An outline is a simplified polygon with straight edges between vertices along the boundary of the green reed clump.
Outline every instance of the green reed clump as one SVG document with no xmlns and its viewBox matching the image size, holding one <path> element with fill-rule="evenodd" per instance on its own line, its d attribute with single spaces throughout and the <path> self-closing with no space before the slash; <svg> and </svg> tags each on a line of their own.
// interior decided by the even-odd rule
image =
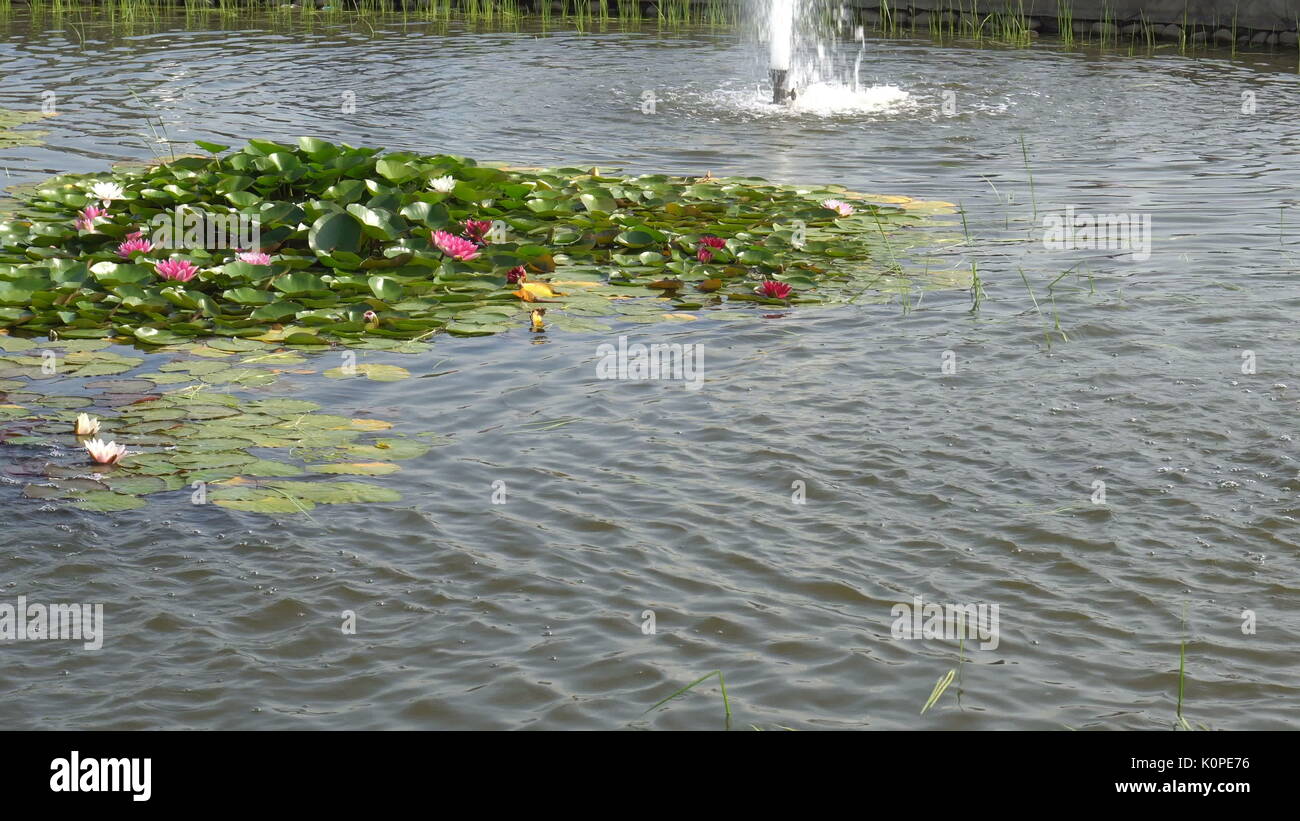
<svg viewBox="0 0 1300 821">
<path fill-rule="evenodd" d="M 1072 47 L 1074 43 L 1073 22 L 1072 10 L 1067 0 L 1057 0 L 1057 23 L 1059 32 L 1059 36 L 1067 47 Z"/>
<path fill-rule="evenodd" d="M 739 24 L 739 6 L 733 3 L 723 2 L 716 0 L 708 0 L 703 5 L 701 19 L 706 25 L 721 26 L 730 26 Z"/>
<path fill-rule="evenodd" d="M 294 12 L 303 22 L 371 19 L 387 16 L 447 22 L 453 18 L 488 25 L 527 18 L 540 19 L 545 27 L 555 16 L 583 30 L 595 24 L 603 26 L 617 21 L 632 28 L 649 18 L 666 27 L 693 25 L 739 25 L 743 0 L 663 0 L 643 9 L 639 0 L 421 0 L 333 0 L 319 7 L 313 0 L 115 0 L 32 0 L 22 7 L 33 22 L 52 17 L 57 21 L 70 14 L 98 17 L 112 26 L 127 27 L 139 22 L 159 20 L 171 12 L 183 14 L 188 24 L 201 25 L 214 18 L 231 21 L 266 15 L 281 19 Z M 13 0 L 0 0 L 0 23 L 14 17 Z"/>
<path fill-rule="evenodd" d="M 953 40 L 974 41 L 987 41 L 1003 45 L 1027 46 L 1035 39 L 1022 3 L 1014 8 L 1009 3 L 1002 11 L 980 12 L 973 1 L 969 9 L 959 0 L 951 7 L 942 7 L 928 12 L 927 24 L 919 26 L 914 15 L 904 19 L 902 9 L 886 0 L 882 0 L 873 27 L 876 32 L 889 37 L 913 36 L 919 33 L 928 33 L 931 38 L 941 42 Z"/>
<path fill-rule="evenodd" d="M 690 0 L 660 0 L 656 6 L 658 14 L 657 20 L 662 24 L 673 25 L 685 25 L 691 22 L 692 9 Z"/>
</svg>

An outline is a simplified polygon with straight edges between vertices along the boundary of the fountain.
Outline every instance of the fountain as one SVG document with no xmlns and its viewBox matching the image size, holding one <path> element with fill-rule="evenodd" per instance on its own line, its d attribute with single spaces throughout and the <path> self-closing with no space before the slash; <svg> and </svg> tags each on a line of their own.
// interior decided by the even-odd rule
<svg viewBox="0 0 1300 821">
<path fill-rule="evenodd" d="M 795 6 L 795 0 L 770 0 L 769 15 L 769 70 L 773 88 L 773 104 L 779 104 L 794 99 L 794 92 L 788 86 L 793 46 Z"/>
<path fill-rule="evenodd" d="M 872 113 L 891 108 L 907 101 L 909 94 L 892 85 L 861 86 L 860 81 L 861 69 L 866 50 L 865 30 L 854 22 L 845 8 L 832 9 L 819 5 L 818 0 L 763 0 L 758 21 L 761 35 L 768 43 L 768 66 L 772 89 L 771 103 L 802 112 L 824 115 Z M 855 43 L 858 50 L 849 66 L 847 56 Z"/>
</svg>

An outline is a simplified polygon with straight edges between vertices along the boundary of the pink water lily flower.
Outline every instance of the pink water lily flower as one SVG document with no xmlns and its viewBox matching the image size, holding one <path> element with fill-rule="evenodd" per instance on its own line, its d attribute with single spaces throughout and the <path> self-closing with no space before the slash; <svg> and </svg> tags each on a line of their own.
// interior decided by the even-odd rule
<svg viewBox="0 0 1300 821">
<path fill-rule="evenodd" d="M 700 262 L 705 263 L 711 262 L 714 256 L 713 250 L 725 248 L 726 240 L 716 236 L 710 235 L 704 235 L 698 240 L 697 247 L 697 258 Z"/>
<path fill-rule="evenodd" d="M 123 242 L 118 245 L 117 250 L 118 255 L 125 259 L 129 259 L 134 252 L 149 253 L 155 248 L 150 240 L 143 238 L 142 232 L 137 231 L 127 234 Z"/>
<path fill-rule="evenodd" d="M 441 252 L 454 259 L 465 261 L 475 259 L 479 254 L 479 247 L 471 241 L 444 231 L 433 231 L 432 236 L 432 241 Z"/>
<path fill-rule="evenodd" d="M 269 255 L 263 252 L 256 251 L 237 252 L 237 260 L 243 262 L 254 265 L 271 265 L 271 259 Z"/>
<path fill-rule="evenodd" d="M 126 446 L 112 442 L 106 442 L 97 438 L 92 438 L 83 443 L 90 456 L 98 464 L 115 464 L 127 453 Z"/>
<path fill-rule="evenodd" d="M 185 282 L 191 281 L 198 272 L 198 267 L 186 260 L 167 259 L 159 262 L 155 265 L 157 273 L 164 279 Z"/>
<path fill-rule="evenodd" d="M 507 272 L 506 276 L 508 284 L 517 284 L 526 281 L 527 277 L 526 269 L 522 266 L 516 266 Z"/>
<path fill-rule="evenodd" d="M 492 229 L 493 225 L 492 221 L 480 220 L 466 220 L 464 224 L 465 228 L 464 234 L 472 241 L 480 245 L 484 245 L 488 244 L 487 237 L 488 232 Z"/>
<path fill-rule="evenodd" d="M 835 211 L 841 217 L 848 217 L 855 213 L 855 208 L 850 204 L 837 199 L 828 199 L 821 202 L 821 206 L 830 210 Z"/>
<path fill-rule="evenodd" d="M 774 280 L 765 280 L 755 289 L 755 293 L 768 298 L 777 299 L 786 299 L 791 295 L 792 289 L 790 285 Z"/>
<path fill-rule="evenodd" d="M 79 217 L 74 222 L 74 227 L 80 231 L 89 231 L 93 230 L 95 220 L 104 217 L 108 214 L 108 210 L 92 205 L 88 205 L 79 213 Z"/>
</svg>

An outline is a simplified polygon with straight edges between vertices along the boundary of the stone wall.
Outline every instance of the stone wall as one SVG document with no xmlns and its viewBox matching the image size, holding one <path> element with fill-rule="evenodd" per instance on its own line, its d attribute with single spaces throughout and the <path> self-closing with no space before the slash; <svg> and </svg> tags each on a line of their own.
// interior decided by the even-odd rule
<svg viewBox="0 0 1300 821">
<path fill-rule="evenodd" d="M 1300 0 L 1115 0 L 930 0 L 847 0 L 867 26 L 920 31 L 955 28 L 958 33 L 991 16 L 993 20 L 1013 19 L 1033 37 L 1040 32 L 1054 34 L 1067 30 L 1073 34 L 1118 39 L 1159 40 L 1268 48 L 1296 48 L 1300 26 Z"/>
<path fill-rule="evenodd" d="M 1104 21 L 1120 24 L 1142 22 L 1165 25 L 1169 24 L 1231 27 L 1235 18 L 1237 27 L 1268 31 L 1295 31 L 1300 14 L 1300 0 L 1144 0 L 1043 0 L 917 0 L 903 0 L 897 7 L 919 11 L 943 10 L 972 13 L 1018 13 L 1026 17 L 1058 19 L 1061 8 L 1067 9 L 1073 20 Z M 878 8 L 883 4 L 870 0 L 851 0 L 852 6 Z"/>
</svg>

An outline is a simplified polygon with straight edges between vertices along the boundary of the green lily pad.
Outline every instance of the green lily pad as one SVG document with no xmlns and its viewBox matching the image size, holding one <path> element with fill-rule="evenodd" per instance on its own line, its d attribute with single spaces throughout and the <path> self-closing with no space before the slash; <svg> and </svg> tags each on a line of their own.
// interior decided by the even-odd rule
<svg viewBox="0 0 1300 821">
<path fill-rule="evenodd" d="M 389 382 L 403 380 L 411 377 L 410 371 L 398 366 L 377 364 L 358 364 L 350 368 L 342 367 L 334 368 L 324 371 L 323 375 L 331 379 L 345 379 L 357 376 L 362 376 L 373 381 Z"/>
<path fill-rule="evenodd" d="M 282 491 L 298 500 L 309 500 L 318 504 L 336 504 L 370 502 L 392 502 L 401 500 L 400 493 L 377 485 L 357 482 L 299 482 L 277 481 L 266 484 Z"/>
<path fill-rule="evenodd" d="M 314 402 L 303 400 L 275 398 L 244 403 L 244 408 L 251 412 L 274 415 L 299 414 L 311 413 L 320 409 L 320 405 Z"/>
<path fill-rule="evenodd" d="M 227 499 L 223 498 L 215 499 L 213 503 L 226 508 L 242 511 L 265 514 L 286 514 L 303 513 L 315 508 L 315 503 L 286 496 L 268 493 L 253 499 Z"/>
<path fill-rule="evenodd" d="M 311 472 L 329 474 L 366 475 L 371 476 L 386 475 L 401 470 L 400 466 L 385 462 L 369 462 L 365 463 L 340 463 L 308 465 L 306 469 Z"/>
<path fill-rule="evenodd" d="M 373 443 L 347 445 L 342 449 L 351 457 L 373 459 L 377 461 L 396 459 L 401 460 L 413 458 L 423 455 L 431 448 L 428 444 L 408 439 L 380 439 Z"/>
<path fill-rule="evenodd" d="M 102 512 L 110 512 L 134 509 L 146 506 L 146 502 L 136 496 L 110 491 L 89 492 L 71 502 L 74 506 L 84 510 Z"/>
</svg>

